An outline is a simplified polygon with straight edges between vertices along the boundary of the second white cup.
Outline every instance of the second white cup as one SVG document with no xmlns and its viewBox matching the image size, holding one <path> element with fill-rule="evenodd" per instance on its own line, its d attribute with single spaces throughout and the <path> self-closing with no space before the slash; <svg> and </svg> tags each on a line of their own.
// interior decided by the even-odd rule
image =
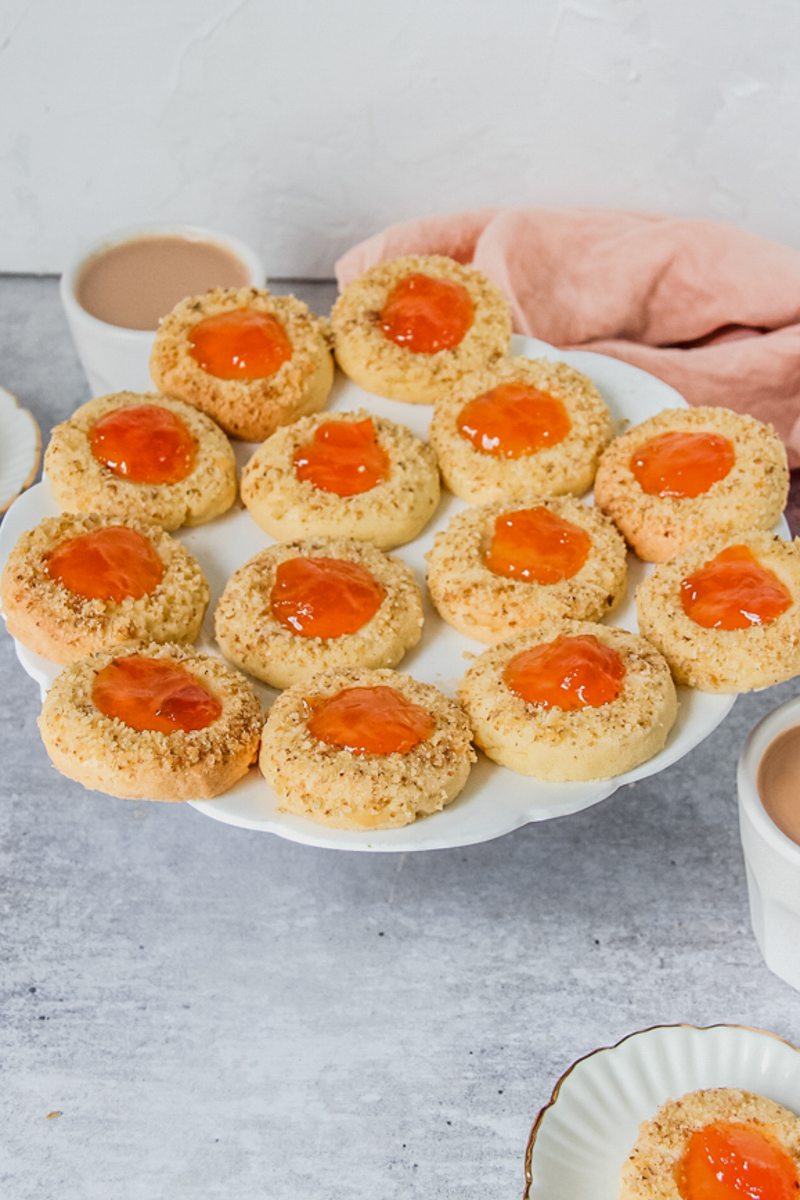
<svg viewBox="0 0 800 1200">
<path fill-rule="evenodd" d="M 795 989 L 800 990 L 800 847 L 776 826 L 761 803 L 757 784 L 759 764 L 770 743 L 784 731 L 800 724 L 800 697 L 786 703 L 767 716 L 750 734 L 739 761 L 738 782 L 740 831 L 745 861 L 752 927 L 767 967 Z"/>
</svg>

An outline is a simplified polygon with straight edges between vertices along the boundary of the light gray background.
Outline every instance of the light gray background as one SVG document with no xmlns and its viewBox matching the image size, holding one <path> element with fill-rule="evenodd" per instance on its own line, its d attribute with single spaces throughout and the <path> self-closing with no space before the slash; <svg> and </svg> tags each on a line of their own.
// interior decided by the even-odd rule
<svg viewBox="0 0 800 1200">
<path fill-rule="evenodd" d="M 653 1023 L 730 1021 L 762 1026 L 800 1042 L 800 997 L 764 969 L 750 933 L 735 810 L 735 762 L 746 731 L 768 710 L 798 691 L 792 684 L 741 699 L 724 725 L 682 763 L 584 813 L 522 830 L 486 845 L 446 852 L 386 857 L 321 851 L 226 827 L 186 807 L 116 801 L 72 786 L 50 767 L 36 735 L 37 689 L 16 662 L 10 638 L 0 636 L 0 1004 L 0 1195 L 9 1200 L 216 1200 L 395 1200 L 483 1200 L 520 1194 L 526 1134 L 556 1077 L 577 1055 Z M 36 413 L 45 432 L 87 396 L 51 280 L 0 278 L 0 381 Z M 321 312 L 334 291 L 320 284 L 294 288 Z"/>
<path fill-rule="evenodd" d="M 79 0 L 4 0 L 0 7 L 0 271 L 55 271 L 99 232 L 149 219 L 202 224 L 235 233 L 262 252 L 268 276 L 330 277 L 337 254 L 392 221 L 484 205 L 560 205 L 654 211 L 724 221 L 799 246 L 800 159 L 794 152 L 800 96 L 800 7 L 795 0 L 532 0 L 406 0 L 401 4 L 359 0 Z"/>
</svg>

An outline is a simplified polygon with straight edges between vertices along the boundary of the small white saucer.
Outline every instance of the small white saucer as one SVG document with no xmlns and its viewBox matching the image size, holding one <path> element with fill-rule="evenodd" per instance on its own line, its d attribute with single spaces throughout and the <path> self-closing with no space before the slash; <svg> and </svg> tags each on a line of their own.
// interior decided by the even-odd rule
<svg viewBox="0 0 800 1200">
<path fill-rule="evenodd" d="M 541 1110 L 530 1133 L 525 1162 L 526 1185 L 522 1200 L 618 1200 L 620 1171 L 635 1142 L 641 1122 L 652 1117 L 665 1101 L 699 1089 L 719 1087 L 739 1088 L 765 1096 L 800 1114 L 800 1050 L 773 1033 L 734 1025 L 718 1025 L 705 1028 L 677 1025 L 659 1026 L 631 1034 L 614 1046 L 598 1049 L 574 1063 L 556 1083 L 549 1103 Z"/>
<path fill-rule="evenodd" d="M 0 386 L 0 514 L 4 513 L 14 499 L 32 483 L 39 466 L 41 446 L 40 430 L 34 417 L 29 411 L 19 406 L 16 396 Z"/>
</svg>

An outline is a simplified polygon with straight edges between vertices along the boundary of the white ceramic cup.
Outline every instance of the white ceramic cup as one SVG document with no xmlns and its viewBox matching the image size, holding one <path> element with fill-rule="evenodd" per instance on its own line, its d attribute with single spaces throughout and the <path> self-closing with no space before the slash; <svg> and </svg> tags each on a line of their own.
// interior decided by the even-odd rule
<svg viewBox="0 0 800 1200">
<path fill-rule="evenodd" d="M 87 312 L 77 300 L 76 287 L 79 277 L 89 260 L 112 247 L 139 237 L 172 235 L 215 243 L 223 247 L 241 261 L 247 269 L 251 285 L 260 287 L 265 285 L 265 273 L 262 261 L 255 251 L 233 236 L 193 225 L 160 223 L 134 226 L 111 233 L 85 249 L 73 260 L 61 276 L 60 294 L 77 352 L 89 382 L 92 396 L 124 390 L 147 392 L 153 389 L 149 367 L 149 361 L 156 331 L 128 329 L 105 322 Z"/>
<path fill-rule="evenodd" d="M 800 696 L 782 705 L 761 721 L 751 732 L 740 757 L 737 777 L 738 787 L 740 831 L 745 861 L 752 925 L 757 942 L 768 968 L 794 988 L 800 990 L 800 847 L 778 828 L 767 813 L 760 799 L 757 786 L 758 767 L 766 749 L 775 738 L 787 729 L 800 724 Z"/>
</svg>

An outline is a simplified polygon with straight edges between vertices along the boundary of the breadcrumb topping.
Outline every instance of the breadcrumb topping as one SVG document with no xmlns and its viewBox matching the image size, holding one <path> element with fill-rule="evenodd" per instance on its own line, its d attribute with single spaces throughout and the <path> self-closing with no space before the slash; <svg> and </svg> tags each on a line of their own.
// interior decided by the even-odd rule
<svg viewBox="0 0 800 1200">
<path fill-rule="evenodd" d="M 510 350 L 511 323 L 509 306 L 500 289 L 480 272 L 444 256 L 432 255 L 409 255 L 378 264 L 346 287 L 332 309 L 331 320 L 336 358 L 343 371 L 359 385 L 376 394 L 410 402 L 431 403 L 455 384 L 466 373 L 490 364 Z M 418 272 L 459 284 L 467 290 L 474 307 L 473 323 L 458 346 L 431 354 L 418 354 L 388 339 L 380 329 L 380 314 L 392 290 L 409 275 Z"/>
<path fill-rule="evenodd" d="M 213 417 L 229 435 L 249 441 L 263 441 L 276 428 L 324 407 L 333 382 L 329 322 L 316 316 L 294 295 L 274 296 L 265 288 L 214 288 L 204 294 L 184 298 L 160 323 L 150 360 L 154 383 L 167 394 L 181 399 Z M 238 309 L 248 309 L 274 316 L 285 329 L 292 346 L 292 355 L 273 375 L 253 380 L 223 380 L 202 369 L 191 353 L 190 334 L 195 325 L 208 317 Z"/>
<path fill-rule="evenodd" d="M 433 515 L 439 501 L 439 476 L 434 450 L 405 427 L 362 409 L 350 412 L 326 413 L 303 417 L 273 434 L 255 453 L 242 472 L 241 498 L 258 524 L 278 540 L 340 536 L 370 541 L 381 549 L 388 549 L 413 539 Z M 369 418 L 375 427 L 377 441 L 390 459 L 389 477 L 368 491 L 345 497 L 316 487 L 310 480 L 299 480 L 294 468 L 294 453 L 311 439 L 320 425 L 327 422 L 359 422 Z"/>
<path fill-rule="evenodd" d="M 227 658 L 237 666 L 279 689 L 315 677 L 322 671 L 355 667 L 388 667 L 396 665 L 409 648 L 417 644 L 421 636 L 423 621 L 422 597 L 412 571 L 399 559 L 387 556 L 368 543 L 351 539 L 319 538 L 274 545 L 256 555 L 235 572 L 226 585 L 215 613 L 215 636 Z M 360 564 L 384 587 L 385 595 L 376 613 L 357 632 L 334 638 L 301 637 L 276 619 L 271 612 L 271 597 L 279 564 L 295 558 L 323 556 Z"/>
<path fill-rule="evenodd" d="M 198 636 L 209 598 L 209 586 L 198 563 L 180 543 L 155 524 L 131 518 L 86 514 L 66 514 L 46 519 L 22 535 L 9 555 L 0 586 L 9 632 L 34 651 L 55 662 L 67 663 L 108 647 L 130 642 L 191 642 Z M 136 599 L 128 597 L 118 602 L 83 597 L 49 575 L 46 558 L 62 541 L 111 526 L 124 526 L 147 538 L 164 566 L 164 576 L 152 591 Z"/>
<path fill-rule="evenodd" d="M 602 455 L 595 480 L 595 503 L 612 519 L 639 556 L 647 561 L 663 562 L 691 546 L 696 541 L 742 529 L 769 530 L 779 518 L 788 498 L 789 476 L 786 452 L 774 429 L 755 418 L 720 407 L 697 407 L 666 410 L 634 427 L 611 443 Z M 665 432 L 717 433 L 731 440 L 736 459 L 730 472 L 696 497 L 657 496 L 644 492 L 629 465 L 632 457 L 647 441 Z"/>
<path fill-rule="evenodd" d="M 567 617 L 583 620 L 599 620 L 613 611 L 624 598 L 627 580 L 626 544 L 609 519 L 597 510 L 571 497 L 545 499 L 525 497 L 512 501 L 498 501 L 457 513 L 445 531 L 436 534 L 432 550 L 428 554 L 428 586 L 435 605 L 441 616 L 461 632 L 489 644 L 554 618 Z M 498 517 L 509 510 L 540 506 L 586 531 L 592 540 L 587 559 L 575 575 L 551 584 L 539 584 L 493 573 L 484 561 Z"/>
<path fill-rule="evenodd" d="M 45 470 L 57 502 L 64 511 L 91 512 L 153 521 L 168 530 L 205 523 L 229 509 L 236 497 L 236 468 L 232 449 L 225 435 L 211 419 L 184 402 L 155 394 L 142 394 L 124 391 L 92 399 L 78 408 L 68 420 L 55 426 L 44 459 Z M 89 440 L 90 429 L 100 418 L 117 409 L 145 404 L 157 405 L 174 413 L 184 421 L 198 443 L 195 467 L 186 478 L 174 484 L 152 484 L 138 483 L 116 475 L 93 456 Z"/>
<path fill-rule="evenodd" d="M 760 530 L 717 536 L 695 544 L 683 553 L 657 566 L 652 574 L 637 588 L 636 599 L 640 630 L 666 656 L 677 682 L 705 691 L 729 693 L 741 692 L 772 685 L 800 674 L 800 538 L 790 542 Z M 749 548 L 760 564 L 775 573 L 793 597 L 790 607 L 768 624 L 730 630 L 701 627 L 686 614 L 681 603 L 680 590 L 681 581 L 730 545 L 743 545 Z"/>
<path fill-rule="evenodd" d="M 469 374 L 437 400 L 430 431 L 431 442 L 436 451 L 444 480 L 450 491 L 471 504 L 485 503 L 499 499 L 528 496 L 553 497 L 568 493 L 579 495 L 591 488 L 600 454 L 612 438 L 612 424 L 610 414 L 597 388 L 588 378 L 565 363 L 512 357 L 500 361 L 491 367 Z M 520 458 L 510 459 L 484 454 L 458 432 L 457 421 L 462 409 L 468 402 L 502 384 L 512 382 L 530 385 L 560 400 L 564 404 L 572 428 L 562 441 Z"/>
<path fill-rule="evenodd" d="M 434 687 L 390 670 L 354 669 L 324 673 L 310 684 L 299 684 L 285 691 L 270 709 L 263 737 L 260 758 L 261 769 L 281 800 L 281 808 L 339 828 L 387 828 L 407 824 L 418 817 L 441 810 L 462 790 L 474 760 L 469 723 L 460 707 Z M 357 755 L 315 739 L 308 729 L 309 700 L 333 696 L 346 687 L 371 687 L 383 685 L 395 688 L 410 701 L 423 707 L 437 722 L 431 735 L 406 753 Z"/>
</svg>

